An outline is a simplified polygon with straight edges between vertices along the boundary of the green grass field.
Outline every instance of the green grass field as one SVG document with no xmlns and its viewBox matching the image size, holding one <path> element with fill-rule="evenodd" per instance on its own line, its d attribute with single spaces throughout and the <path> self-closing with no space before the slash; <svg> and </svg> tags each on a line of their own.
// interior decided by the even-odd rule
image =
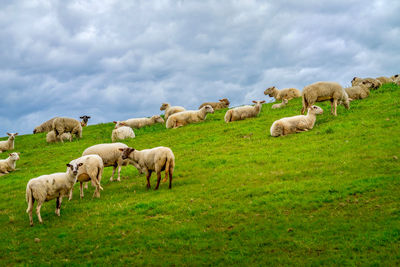
<svg viewBox="0 0 400 267">
<path fill-rule="evenodd" d="M 41 175 L 65 171 L 65 164 L 79 156 L 86 147 L 99 143 L 111 142 L 112 123 L 95 125 L 84 128 L 82 139 L 62 144 L 46 144 L 45 134 L 17 136 L 14 150 L 21 153 L 16 172 L 0 177 L 0 265 L 123 265 L 266 265 L 376 265 L 387 266 L 400 265 L 400 157 L 400 87 L 389 83 L 371 94 L 368 99 L 352 102 L 350 111 L 338 106 L 338 117 L 330 115 L 330 102 L 317 103 L 326 112 L 318 117 L 314 130 L 279 138 L 270 137 L 269 130 L 272 122 L 280 118 L 299 114 L 302 99 L 291 100 L 285 109 L 271 110 L 271 104 L 264 104 L 259 117 L 227 124 L 223 120 L 226 109 L 209 115 L 205 122 L 168 130 L 162 124 L 135 130 L 136 138 L 123 143 L 138 149 L 167 146 L 173 150 L 176 160 L 172 190 L 163 182 L 158 191 L 146 190 L 145 179 L 133 166 L 123 167 L 121 172 L 122 182 L 109 182 L 112 168 L 105 168 L 100 199 L 92 199 L 94 188 L 90 186 L 83 199 L 79 199 L 79 186 L 75 185 L 74 196 L 71 202 L 64 198 L 60 218 L 55 215 L 55 200 L 45 203 L 40 211 L 44 222 L 40 225 L 34 213 L 34 227 L 30 227 L 26 212 L 25 191 L 28 180 Z M 154 173 L 151 182 L 154 189 L 156 179 Z M 9 153 L 1 153 L 0 158 L 6 158 Z"/>
</svg>

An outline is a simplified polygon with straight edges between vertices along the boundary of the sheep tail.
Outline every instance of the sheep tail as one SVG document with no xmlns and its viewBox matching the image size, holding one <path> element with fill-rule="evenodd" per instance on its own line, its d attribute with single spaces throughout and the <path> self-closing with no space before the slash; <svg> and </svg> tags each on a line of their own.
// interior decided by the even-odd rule
<svg viewBox="0 0 400 267">
<path fill-rule="evenodd" d="M 32 191 L 30 187 L 28 186 L 27 185 L 26 194 L 26 200 L 28 204 L 28 207 L 26 211 L 28 214 L 29 210 L 32 210 L 33 208 L 33 200 Z"/>
<path fill-rule="evenodd" d="M 228 110 L 225 115 L 224 119 L 226 123 L 230 122 L 232 117 L 232 110 Z"/>
</svg>

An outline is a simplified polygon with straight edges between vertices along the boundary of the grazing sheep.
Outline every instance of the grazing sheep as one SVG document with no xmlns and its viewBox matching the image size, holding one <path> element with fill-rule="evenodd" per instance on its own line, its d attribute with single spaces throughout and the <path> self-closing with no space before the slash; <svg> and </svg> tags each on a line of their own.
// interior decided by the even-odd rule
<svg viewBox="0 0 400 267">
<path fill-rule="evenodd" d="M 70 132 L 70 133 L 75 135 L 78 139 L 82 137 L 82 127 L 79 121 L 75 119 L 71 118 L 61 117 L 57 117 L 59 118 L 54 119 L 53 123 L 52 130 L 54 130 L 57 137 L 58 138 L 65 132 Z"/>
<path fill-rule="evenodd" d="M 93 187 L 96 187 L 93 197 L 97 197 L 100 198 L 100 190 L 104 190 L 101 186 L 101 180 L 104 167 L 102 158 L 97 155 L 86 155 L 88 156 L 83 156 L 79 158 L 72 161 L 72 163 L 76 162 L 78 164 L 82 163 L 83 165 L 78 169 L 77 179 L 80 183 L 80 198 L 83 198 L 84 195 L 83 190 L 83 182 L 91 181 Z M 69 193 L 69 200 L 73 199 L 72 198 L 73 192 L 73 186 Z"/>
<path fill-rule="evenodd" d="M 258 116 L 261 111 L 262 105 L 266 101 L 265 100 L 261 101 L 251 101 L 257 105 L 251 106 L 243 106 L 231 109 L 229 109 L 226 113 L 224 117 L 224 119 L 226 123 L 239 120 L 243 120 L 244 119 Z"/>
<path fill-rule="evenodd" d="M 206 105 L 210 105 L 215 110 L 223 109 L 224 108 L 228 108 L 230 103 L 228 99 L 224 98 L 222 99 L 220 99 L 219 102 L 206 102 L 200 105 L 199 108 L 200 109 Z"/>
<path fill-rule="evenodd" d="M 370 78 L 362 78 L 354 77 L 351 82 L 352 86 L 356 86 L 362 83 L 363 83 L 369 88 L 367 89 L 373 90 L 377 89 L 382 85 L 380 81 L 376 79 Z"/>
<path fill-rule="evenodd" d="M 345 90 L 348 95 L 350 101 L 356 99 L 363 99 L 368 97 L 370 93 L 370 90 L 368 89 L 368 85 L 367 87 L 364 82 L 363 82 L 359 84 L 359 85 L 346 88 L 345 89 Z"/>
<path fill-rule="evenodd" d="M 294 133 L 311 130 L 315 123 L 316 119 L 316 115 L 324 113 L 320 107 L 314 105 L 310 107 L 309 106 L 307 115 L 301 115 L 290 117 L 283 118 L 274 122 L 270 129 L 271 136 L 276 137 L 280 136 L 284 136 L 288 134 Z"/>
<path fill-rule="evenodd" d="M 164 119 L 160 116 L 159 115 L 155 115 L 150 118 L 142 118 L 130 119 L 123 121 L 117 121 L 119 122 L 114 121 L 114 123 L 117 125 L 114 127 L 118 128 L 124 126 L 126 126 L 137 129 L 147 126 L 153 125 L 157 123 L 164 123 Z"/>
<path fill-rule="evenodd" d="M 1 153 L 8 150 L 13 150 L 14 148 L 14 144 L 15 136 L 19 135 L 17 134 L 19 133 L 5 133 L 9 136 L 8 140 L 4 141 L 0 141 L 0 153 Z"/>
<path fill-rule="evenodd" d="M 186 110 L 184 108 L 180 106 L 170 106 L 170 104 L 166 103 L 162 103 L 161 107 L 160 108 L 161 112 L 163 110 L 165 110 L 164 119 L 167 120 L 169 116 L 175 113 L 181 112 Z"/>
<path fill-rule="evenodd" d="M 271 109 L 272 108 L 273 109 L 278 109 L 283 107 L 287 105 L 288 101 L 287 99 L 283 99 L 282 102 L 282 103 L 272 105 Z"/>
<path fill-rule="evenodd" d="M 45 122 L 38 126 L 33 130 L 33 134 L 45 132 L 47 132 L 51 131 L 53 126 L 53 121 L 58 117 L 55 117 Z"/>
<path fill-rule="evenodd" d="M 80 122 L 82 127 L 86 127 L 88 122 L 88 119 L 92 118 L 89 116 L 83 115 L 85 116 L 82 116 L 79 118 L 83 120 Z"/>
<path fill-rule="evenodd" d="M 287 99 L 288 100 L 292 100 L 290 99 L 301 97 L 301 93 L 298 89 L 294 88 L 288 88 L 280 90 L 279 90 L 274 86 L 269 88 L 268 88 L 264 91 L 264 95 L 269 95 L 267 96 L 273 97 L 277 100 Z"/>
<path fill-rule="evenodd" d="M 376 80 L 378 80 L 382 85 L 386 83 L 392 83 L 393 81 L 391 78 L 383 76 L 379 77 L 377 77 Z"/>
<path fill-rule="evenodd" d="M 214 109 L 209 105 L 207 105 L 198 110 L 194 110 L 184 111 L 170 115 L 166 123 L 166 128 L 175 128 L 183 126 L 192 123 L 200 122 L 205 120 L 208 113 L 214 113 Z"/>
<path fill-rule="evenodd" d="M 112 141 L 112 142 L 116 142 L 117 140 L 121 140 L 129 138 L 135 138 L 135 135 L 133 130 L 132 129 L 132 128 L 126 126 L 122 126 L 117 128 L 115 128 L 112 132 L 112 137 L 111 135 Z"/>
<path fill-rule="evenodd" d="M 48 132 L 46 136 L 46 142 L 49 143 L 54 143 L 59 141 L 63 142 L 69 140 L 70 142 L 72 141 L 72 137 L 71 133 L 67 132 L 65 132 L 62 134 L 57 138 L 55 133 L 56 132 L 52 130 Z"/>
<path fill-rule="evenodd" d="M 78 173 L 78 169 L 84 164 L 81 163 L 72 162 L 67 165 L 67 169 L 65 173 L 55 173 L 48 175 L 43 175 L 36 178 L 31 179 L 27 184 L 26 191 L 26 200 L 28 204 L 28 207 L 26 211 L 29 215 L 30 226 L 33 226 L 32 212 L 35 199 L 37 202 L 36 212 L 40 223 L 43 222 L 41 217 L 40 210 L 41 207 L 44 202 L 56 198 L 56 215 L 60 216 L 60 212 L 61 204 L 63 196 L 67 196 L 76 181 L 76 177 Z"/>
<path fill-rule="evenodd" d="M 14 153 L 10 153 L 8 158 L 3 160 L 0 160 L 0 176 L 7 174 L 12 171 L 15 171 L 16 169 L 16 161 L 20 159 L 19 157 L 20 153 L 16 152 L 12 152 Z"/>
<path fill-rule="evenodd" d="M 126 148 L 120 148 L 120 151 L 122 151 L 122 159 L 128 159 L 139 166 L 146 174 L 147 182 L 147 189 L 151 188 L 150 183 L 150 178 L 153 171 L 155 171 L 157 175 L 157 184 L 155 190 L 159 188 L 161 177 L 161 172 L 165 170 L 165 177 L 163 182 L 167 181 L 169 175 L 169 190 L 172 186 L 172 180 L 173 172 L 175 164 L 175 158 L 173 153 L 171 149 L 167 147 L 157 147 L 155 148 L 142 150 L 140 151 L 130 147 Z"/>
<path fill-rule="evenodd" d="M 337 105 L 339 100 L 348 110 L 350 107 L 348 96 L 347 94 L 341 85 L 335 82 L 317 82 L 304 87 L 302 96 L 303 96 L 302 100 L 303 106 L 300 114 L 304 114 L 304 112 L 316 102 L 320 102 L 328 100 L 332 101 L 331 102 L 331 113 L 335 116 L 337 116 Z"/>
</svg>

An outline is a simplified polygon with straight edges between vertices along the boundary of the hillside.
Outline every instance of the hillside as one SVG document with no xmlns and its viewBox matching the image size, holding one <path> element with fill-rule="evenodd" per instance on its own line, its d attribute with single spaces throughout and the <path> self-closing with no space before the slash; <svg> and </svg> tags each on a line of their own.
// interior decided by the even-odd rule
<svg viewBox="0 0 400 267">
<path fill-rule="evenodd" d="M 113 168 L 105 168 L 102 183 L 104 188 L 100 199 L 92 199 L 94 188 L 90 186 L 83 199 L 79 200 L 79 188 L 76 184 L 72 201 L 64 199 L 60 218 L 54 214 L 55 200 L 42 205 L 41 214 L 45 224 L 40 225 L 34 213 L 35 226 L 31 228 L 26 212 L 25 189 L 28 180 L 37 176 L 66 170 L 65 164 L 79 156 L 86 147 L 99 143 L 111 142 L 112 123 L 85 127 L 82 140 L 61 144 L 46 144 L 44 134 L 17 136 L 15 150 L 21 153 L 16 172 L 0 177 L 0 265 L 29 264 L 79 264 L 108 265 L 112 264 L 157 265 L 297 265 L 400 265 L 400 163 L 400 87 L 390 84 L 372 92 L 368 99 L 352 102 L 350 111 L 338 106 L 338 117 L 330 115 L 330 103 L 317 103 L 326 112 L 319 116 L 312 131 L 275 139 L 268 134 L 273 121 L 282 117 L 299 114 L 302 99 L 290 101 L 286 109 L 270 110 L 271 104 L 264 104 L 260 117 L 227 124 L 223 122 L 224 110 L 208 115 L 206 122 L 171 130 L 159 125 L 136 130 L 136 138 L 123 143 L 138 149 L 167 145 L 174 151 L 176 162 L 172 190 L 163 182 L 158 191 L 146 190 L 144 175 L 140 175 L 132 165 L 121 170 L 121 183 L 108 181 Z M 151 180 L 153 189 L 156 181 L 154 173 Z M 1 153 L 0 158 L 6 158 L 8 153 Z M 42 240 L 36 244 L 35 238 Z"/>
</svg>

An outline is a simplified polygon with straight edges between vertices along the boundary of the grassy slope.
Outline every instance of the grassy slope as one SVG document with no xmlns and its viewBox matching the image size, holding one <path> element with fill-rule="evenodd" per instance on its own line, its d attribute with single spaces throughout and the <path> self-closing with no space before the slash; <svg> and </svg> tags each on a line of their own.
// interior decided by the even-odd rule
<svg viewBox="0 0 400 267">
<path fill-rule="evenodd" d="M 27 181 L 36 176 L 65 170 L 65 164 L 79 156 L 86 147 L 97 143 L 110 142 L 112 123 L 85 127 L 82 140 L 61 144 L 46 144 L 44 134 L 20 136 L 16 138 L 16 151 L 21 152 L 21 159 L 16 166 L 21 170 L 0 178 L 0 264 L 33 263 L 40 264 L 81 263 L 104 264 L 131 263 L 136 265 L 149 264 L 163 265 L 168 264 L 200 265 L 205 264 L 302 264 L 380 264 L 389 265 L 400 264 L 400 166 L 394 155 L 400 156 L 400 86 L 386 85 L 364 100 L 352 102 L 349 112 L 339 106 L 337 118 L 329 115 L 329 102 L 319 103 L 326 113 L 319 116 L 313 131 L 280 138 L 270 138 L 269 129 L 273 121 L 279 118 L 299 114 L 301 99 L 291 101 L 284 110 L 270 110 L 271 104 L 264 105 L 259 117 L 229 124 L 223 122 L 224 110 L 209 115 L 206 122 L 171 130 L 159 125 L 134 131 L 138 137 L 125 143 L 138 149 L 148 148 L 162 145 L 171 147 L 177 157 L 172 191 L 167 189 L 167 184 L 162 184 L 159 191 L 145 190 L 145 179 L 131 166 L 122 169 L 122 182 L 109 182 L 112 168 L 106 168 L 103 178 L 104 190 L 100 199 L 92 199 L 93 187 L 85 191 L 85 198 L 80 201 L 78 185 L 74 191 L 74 200 L 64 200 L 60 218 L 54 214 L 55 200 L 44 204 L 41 212 L 44 224 L 40 226 L 34 214 L 35 227 L 30 228 L 26 212 L 25 191 Z M 36 237 L 41 239 L 40 243 L 33 242 Z M 156 184 L 153 173 L 152 188 Z"/>
</svg>

